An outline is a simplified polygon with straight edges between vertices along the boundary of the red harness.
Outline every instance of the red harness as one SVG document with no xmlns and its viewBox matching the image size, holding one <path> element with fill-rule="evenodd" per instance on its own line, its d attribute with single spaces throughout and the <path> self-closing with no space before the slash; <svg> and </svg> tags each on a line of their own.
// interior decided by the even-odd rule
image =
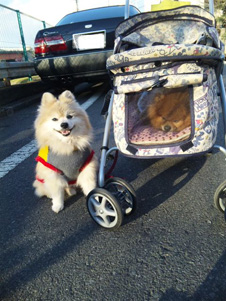
<svg viewBox="0 0 226 301">
<path fill-rule="evenodd" d="M 64 173 L 62 171 L 51 164 L 45 161 L 42 157 L 38 156 L 34 159 L 38 162 L 39 162 L 48 168 L 59 174 L 64 175 Z M 88 164 L 90 163 L 93 157 L 95 152 L 92 150 L 90 154 L 85 162 L 79 170 L 79 172 L 83 171 Z M 36 180 L 42 183 L 45 183 L 45 180 L 40 178 L 36 175 Z M 70 185 L 72 185 L 76 184 L 77 180 L 71 180 L 73 181 L 68 181 L 69 186 Z"/>
</svg>

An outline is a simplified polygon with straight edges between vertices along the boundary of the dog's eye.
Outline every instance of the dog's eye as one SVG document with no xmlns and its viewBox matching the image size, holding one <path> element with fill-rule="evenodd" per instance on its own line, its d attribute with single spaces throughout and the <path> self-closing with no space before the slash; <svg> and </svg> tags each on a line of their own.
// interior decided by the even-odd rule
<svg viewBox="0 0 226 301">
<path fill-rule="evenodd" d="M 181 120 L 175 120 L 172 122 L 177 123 Z"/>
<path fill-rule="evenodd" d="M 68 118 L 66 119 L 72 119 L 73 116 L 69 114 L 70 115 L 65 116 Z"/>
<path fill-rule="evenodd" d="M 58 121 L 58 119 L 56 118 L 52 118 L 52 121 Z"/>
</svg>

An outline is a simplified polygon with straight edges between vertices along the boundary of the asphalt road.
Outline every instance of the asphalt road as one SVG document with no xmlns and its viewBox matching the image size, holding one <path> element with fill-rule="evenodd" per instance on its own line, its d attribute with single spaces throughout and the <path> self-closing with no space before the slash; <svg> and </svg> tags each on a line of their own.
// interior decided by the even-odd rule
<svg viewBox="0 0 226 301">
<path fill-rule="evenodd" d="M 125 178 L 136 190 L 138 202 L 137 209 L 132 216 L 126 218 L 123 225 L 116 231 L 105 230 L 92 221 L 89 215 L 84 196 L 80 194 L 67 200 L 65 209 L 57 215 L 51 209 L 51 200 L 34 197 L 33 185 L 36 151 L 0 179 L 1 276 L 0 300 L 19 301 L 84 301 L 92 300 L 131 301 L 156 300 L 167 301 L 194 300 L 226 301 L 226 225 L 223 215 L 213 206 L 213 195 L 218 185 L 225 180 L 225 157 L 219 152 L 197 157 L 154 160 L 142 160 L 130 159 L 120 155 L 113 175 Z M 37 103 L 0 119 L 0 161 L 8 157 L 34 139 L 33 124 L 36 115 Z M 102 90 L 102 94 L 87 110 L 94 128 L 95 136 L 94 148 L 98 156 L 103 136 L 104 120 L 100 115 L 104 94 Z M 95 91 L 86 92 L 79 97 L 81 103 L 85 102 Z M 219 126 L 218 144 L 222 144 L 222 122 Z"/>
</svg>

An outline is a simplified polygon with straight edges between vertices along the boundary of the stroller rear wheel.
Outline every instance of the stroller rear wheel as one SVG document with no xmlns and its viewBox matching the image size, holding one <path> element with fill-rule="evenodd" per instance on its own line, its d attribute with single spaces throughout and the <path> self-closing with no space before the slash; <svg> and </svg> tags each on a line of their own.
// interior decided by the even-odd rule
<svg viewBox="0 0 226 301">
<path fill-rule="evenodd" d="M 215 192 L 214 197 L 214 203 L 217 209 L 221 211 L 223 213 L 225 212 L 226 204 L 226 181 L 225 181 L 219 185 Z"/>
<path fill-rule="evenodd" d="M 89 193 L 87 197 L 87 206 L 89 213 L 94 221 L 101 226 L 105 228 L 112 229 L 110 230 L 116 229 L 121 226 L 123 219 L 123 215 L 121 207 L 115 196 L 106 190 L 101 188 L 96 188 Z"/>
<path fill-rule="evenodd" d="M 106 182 L 104 188 L 108 190 L 111 194 L 115 196 L 115 197 L 120 203 L 122 210 L 123 214 L 127 216 L 131 214 L 135 211 L 136 207 L 136 195 L 135 191 L 131 185 L 124 180 L 120 178 L 116 177 L 112 177 L 114 178 L 109 178 Z"/>
</svg>

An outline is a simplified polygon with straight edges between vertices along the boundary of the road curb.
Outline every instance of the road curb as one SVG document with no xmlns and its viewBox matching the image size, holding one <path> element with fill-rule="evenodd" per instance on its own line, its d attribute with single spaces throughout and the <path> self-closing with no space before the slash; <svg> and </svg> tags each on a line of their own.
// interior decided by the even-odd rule
<svg viewBox="0 0 226 301">
<path fill-rule="evenodd" d="M 51 88 L 50 85 L 47 84 L 41 81 L 37 81 L 39 82 L 31 82 L 23 84 L 9 86 L 0 88 L 0 108 L 4 106 L 9 106 L 13 103 L 15 103 L 19 101 L 24 98 L 40 93 Z"/>
<path fill-rule="evenodd" d="M 0 109 L 0 117 L 10 116 L 10 115 L 14 114 L 14 112 L 28 106 L 33 104 L 39 101 L 40 100 L 43 93 L 39 93 L 32 96 L 24 98 L 15 102 L 10 105 L 6 106 L 2 106 Z"/>
</svg>

